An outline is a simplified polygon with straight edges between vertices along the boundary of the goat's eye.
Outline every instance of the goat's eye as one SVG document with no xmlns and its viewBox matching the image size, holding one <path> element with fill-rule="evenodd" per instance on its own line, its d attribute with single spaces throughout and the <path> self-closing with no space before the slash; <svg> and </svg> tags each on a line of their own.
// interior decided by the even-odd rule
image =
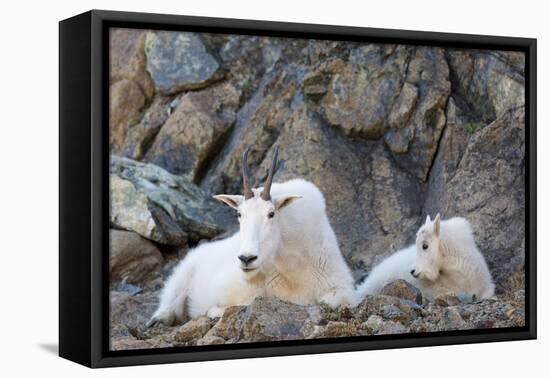
<svg viewBox="0 0 550 378">
<path fill-rule="evenodd" d="M 268 214 L 268 218 L 273 218 L 275 214 L 273 211 L 270 211 Z"/>
<path fill-rule="evenodd" d="M 422 245 L 422 249 L 425 250 L 429 249 L 428 248 L 428 244 L 427 243 L 423 243 Z"/>
</svg>

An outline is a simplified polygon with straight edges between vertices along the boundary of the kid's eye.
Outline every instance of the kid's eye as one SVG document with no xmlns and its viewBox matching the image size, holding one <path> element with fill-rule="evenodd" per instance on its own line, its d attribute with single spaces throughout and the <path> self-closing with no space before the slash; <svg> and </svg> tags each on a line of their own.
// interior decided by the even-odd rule
<svg viewBox="0 0 550 378">
<path fill-rule="evenodd" d="M 423 243 L 422 248 L 423 250 L 427 250 L 428 248 L 428 244 L 427 243 Z"/>
<path fill-rule="evenodd" d="M 275 214 L 272 210 L 271 212 L 268 213 L 268 218 L 273 218 Z"/>
<path fill-rule="evenodd" d="M 240 218 L 241 217 L 241 213 L 239 212 L 237 212 L 237 218 Z"/>
</svg>

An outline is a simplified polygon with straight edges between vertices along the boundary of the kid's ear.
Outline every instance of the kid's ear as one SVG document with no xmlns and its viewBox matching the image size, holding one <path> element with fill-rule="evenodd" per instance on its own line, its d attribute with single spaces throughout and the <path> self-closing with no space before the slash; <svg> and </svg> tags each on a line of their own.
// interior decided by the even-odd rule
<svg viewBox="0 0 550 378">
<path fill-rule="evenodd" d="M 438 238 L 440 234 L 440 214 L 438 213 L 434 221 L 434 225 L 433 227 L 434 233 Z"/>
<path fill-rule="evenodd" d="M 222 202 L 235 209 L 237 209 L 239 206 L 244 200 L 244 196 L 240 195 L 229 195 L 224 194 L 220 195 L 216 195 L 212 197 Z"/>
<path fill-rule="evenodd" d="M 275 208 L 276 210 L 280 210 L 285 207 L 289 205 L 296 200 L 302 198 L 302 196 L 296 195 L 289 195 L 287 196 L 282 196 L 274 198 L 274 202 Z"/>
<path fill-rule="evenodd" d="M 431 219 L 428 213 L 426 220 L 425 219 L 425 224 L 429 224 L 431 223 Z"/>
</svg>

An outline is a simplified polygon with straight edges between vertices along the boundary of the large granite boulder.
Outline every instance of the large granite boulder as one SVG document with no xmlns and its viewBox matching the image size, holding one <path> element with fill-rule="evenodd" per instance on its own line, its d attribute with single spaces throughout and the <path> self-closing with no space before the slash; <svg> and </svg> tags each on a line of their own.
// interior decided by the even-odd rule
<svg viewBox="0 0 550 378">
<path fill-rule="evenodd" d="M 118 228 L 134 231 L 144 237 L 160 243 L 172 245 L 187 245 L 187 236 L 197 241 L 203 238 L 209 239 L 235 228 L 236 220 L 231 210 L 213 199 L 190 181 L 184 177 L 175 176 L 155 165 L 141 163 L 127 158 L 111 156 L 111 175 L 110 179 L 111 191 L 111 224 Z"/>
</svg>

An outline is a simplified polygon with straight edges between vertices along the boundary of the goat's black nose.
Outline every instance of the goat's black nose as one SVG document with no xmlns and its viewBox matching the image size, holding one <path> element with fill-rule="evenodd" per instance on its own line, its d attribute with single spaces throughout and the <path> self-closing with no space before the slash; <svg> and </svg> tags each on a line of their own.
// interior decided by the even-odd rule
<svg viewBox="0 0 550 378">
<path fill-rule="evenodd" d="M 257 259 L 258 257 L 254 255 L 242 255 L 238 256 L 238 259 L 246 265 L 247 265 Z"/>
<path fill-rule="evenodd" d="M 410 272 L 410 273 L 414 278 L 415 274 L 415 269 L 412 269 Z"/>
</svg>

